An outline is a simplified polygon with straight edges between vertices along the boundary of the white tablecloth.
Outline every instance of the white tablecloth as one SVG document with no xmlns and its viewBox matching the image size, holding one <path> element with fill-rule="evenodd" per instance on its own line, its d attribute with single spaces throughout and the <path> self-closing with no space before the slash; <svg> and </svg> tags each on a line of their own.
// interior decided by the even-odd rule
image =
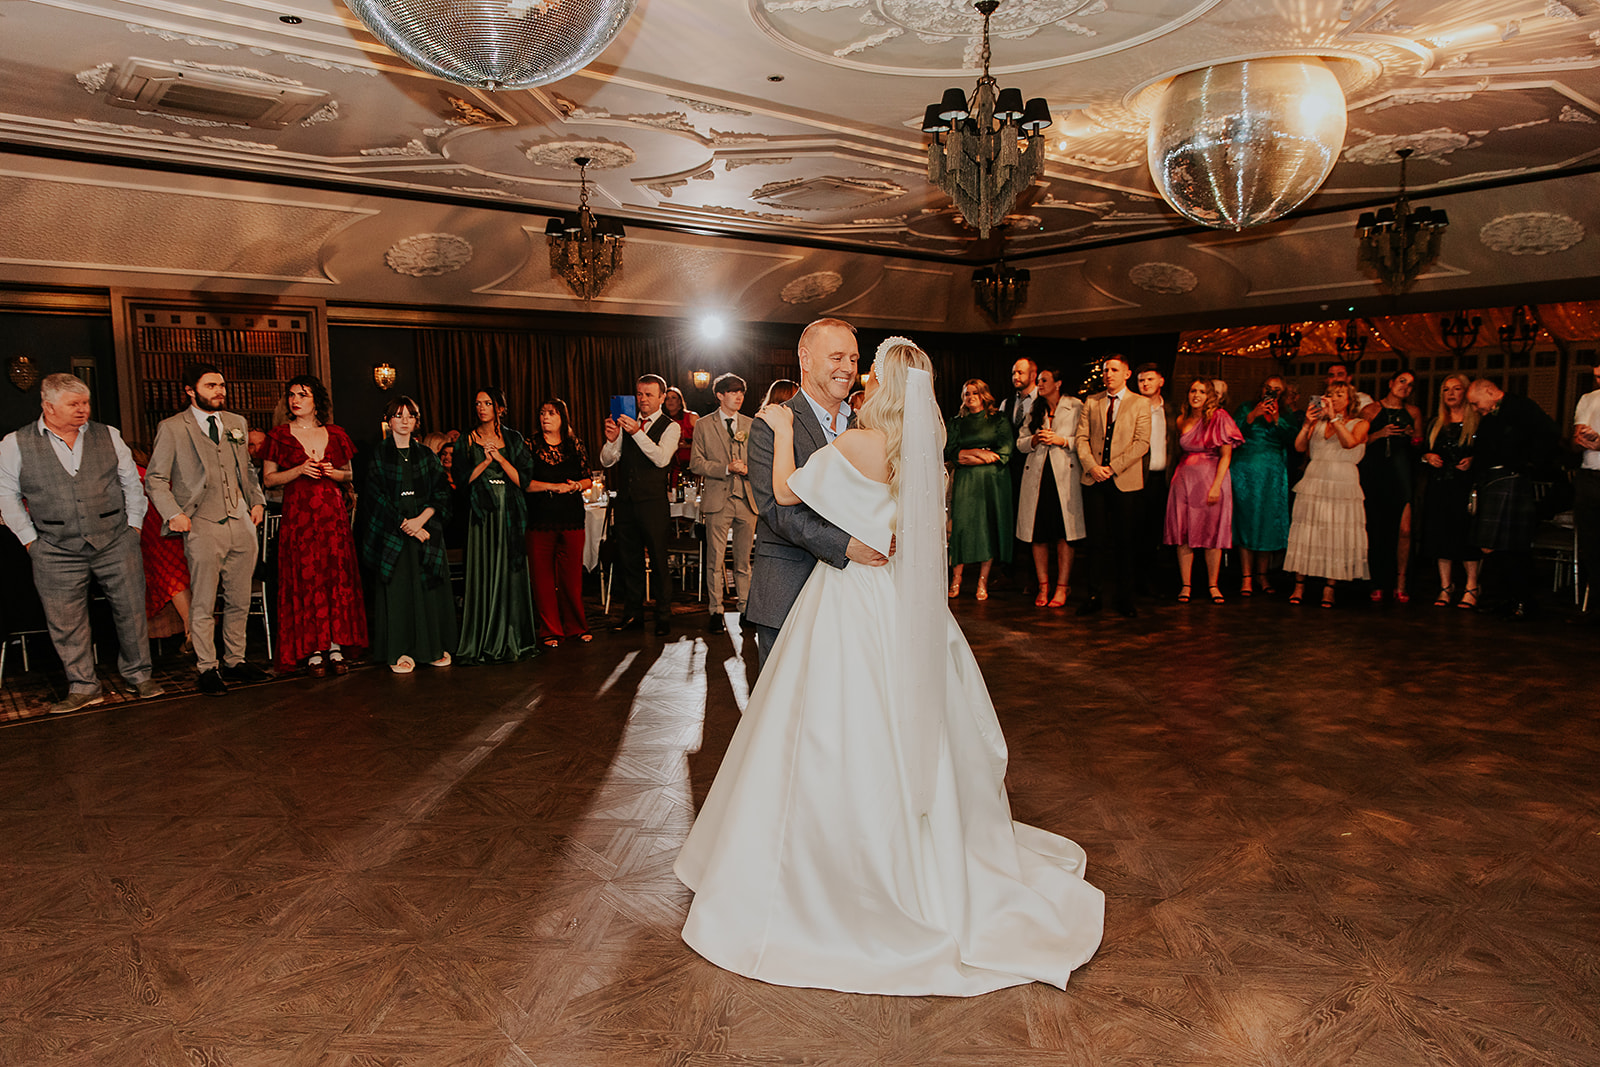
<svg viewBox="0 0 1600 1067">
<path fill-rule="evenodd" d="M 585 570 L 593 570 L 599 563 L 599 548 L 605 537 L 605 525 L 607 506 L 603 501 L 585 505 L 585 537 L 583 555 L 583 565 Z"/>
</svg>

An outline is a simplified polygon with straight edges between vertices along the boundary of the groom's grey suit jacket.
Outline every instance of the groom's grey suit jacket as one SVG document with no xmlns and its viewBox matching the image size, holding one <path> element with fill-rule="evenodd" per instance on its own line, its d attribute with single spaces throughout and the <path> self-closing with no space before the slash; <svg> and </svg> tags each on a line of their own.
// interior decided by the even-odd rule
<svg viewBox="0 0 1600 1067">
<path fill-rule="evenodd" d="M 773 497 L 773 430 L 764 420 L 756 419 L 751 430 L 748 449 L 749 483 L 758 515 L 751 587 L 744 618 L 753 624 L 779 629 L 818 559 L 841 570 L 849 562 L 845 553 L 852 535 L 827 521 L 803 503 L 790 506 L 779 505 Z M 827 443 L 826 435 L 804 394 L 798 392 L 786 404 L 794 413 L 794 460 L 797 469 Z"/>
</svg>

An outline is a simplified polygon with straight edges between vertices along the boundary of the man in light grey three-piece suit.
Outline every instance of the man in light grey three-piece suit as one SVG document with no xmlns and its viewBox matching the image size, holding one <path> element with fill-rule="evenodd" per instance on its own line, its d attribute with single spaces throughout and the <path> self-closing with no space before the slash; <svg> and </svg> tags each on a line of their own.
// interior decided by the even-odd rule
<svg viewBox="0 0 1600 1067">
<path fill-rule="evenodd" d="M 758 516 L 750 596 L 744 618 L 754 627 L 758 648 L 758 665 L 764 661 L 803 586 L 818 561 L 841 569 L 850 563 L 872 566 L 886 565 L 887 558 L 828 521 L 802 503 L 791 506 L 778 505 L 773 494 L 772 473 L 774 434 L 767 422 L 755 420 L 749 439 L 749 478 Z M 854 327 L 840 319 L 824 318 L 811 323 L 802 333 L 798 347 L 802 388 L 785 404 L 794 411 L 794 461 L 797 469 L 850 426 L 852 415 L 847 399 L 858 378 L 859 355 Z"/>
<path fill-rule="evenodd" d="M 749 483 L 748 444 L 752 420 L 740 412 L 745 398 L 746 382 L 734 373 L 719 375 L 712 387 L 720 403 L 717 410 L 700 417 L 691 449 L 689 471 L 704 480 L 699 507 L 705 527 L 708 616 L 707 631 L 715 633 L 724 631 L 725 553 L 731 529 L 733 546 L 733 570 L 739 615 L 747 610 L 756 515 Z"/>
<path fill-rule="evenodd" d="M 227 397 L 225 380 L 216 366 L 192 363 L 184 372 L 184 387 L 192 402 L 189 408 L 160 422 L 146 478 L 148 497 L 164 519 L 164 533 L 182 534 L 192 584 L 191 639 L 197 660 L 199 692 L 215 696 L 227 692 L 226 680 L 244 683 L 266 680 L 266 672 L 245 662 L 246 626 L 251 585 L 258 554 L 256 531 L 264 516 L 264 495 L 247 450 L 248 425 L 242 416 L 222 410 Z M 219 664 L 214 631 L 214 607 L 219 586 L 223 597 L 223 659 Z"/>
</svg>

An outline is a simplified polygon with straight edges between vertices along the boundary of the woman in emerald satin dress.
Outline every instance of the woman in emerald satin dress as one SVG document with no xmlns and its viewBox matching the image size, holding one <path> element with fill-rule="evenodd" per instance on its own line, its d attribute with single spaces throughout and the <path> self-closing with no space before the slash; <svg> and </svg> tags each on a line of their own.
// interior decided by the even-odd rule
<svg viewBox="0 0 1600 1067">
<path fill-rule="evenodd" d="M 443 465 L 433 451 L 413 438 L 421 416 L 418 404 L 407 395 L 390 402 L 385 413 L 390 435 L 372 453 L 362 495 L 364 518 L 361 546 L 363 560 L 374 573 L 373 634 L 372 655 L 396 673 L 410 673 L 420 661 L 435 666 L 449 666 L 457 638 L 457 625 L 444 544 L 444 526 L 450 512 L 451 492 Z"/>
<path fill-rule="evenodd" d="M 1241 596 L 1273 592 L 1266 578 L 1273 554 L 1286 549 L 1290 522 L 1289 463 L 1301 418 L 1284 400 L 1285 384 L 1281 377 L 1271 376 L 1263 381 L 1258 400 L 1243 402 L 1234 420 L 1244 436 L 1244 444 L 1233 451 L 1231 470 L 1234 497 L 1233 532 L 1236 546 L 1240 549 L 1242 568 Z"/>
<path fill-rule="evenodd" d="M 532 456 L 521 434 L 503 425 L 506 398 L 499 388 L 485 387 L 474 396 L 475 427 L 457 441 L 454 458 L 457 488 L 467 496 L 468 520 L 465 593 L 458 656 L 467 662 L 501 662 L 518 660 L 537 651 L 531 588 L 527 572 L 525 495 L 522 489 L 532 472 Z"/>
<path fill-rule="evenodd" d="M 994 558 L 1008 564 L 1011 560 L 1014 520 L 1008 464 L 1014 449 L 1014 429 L 1009 418 L 998 412 L 996 403 L 986 383 L 979 379 L 965 381 L 961 396 L 961 411 L 948 422 L 945 461 L 954 465 L 949 556 L 953 571 L 948 596 L 958 596 L 965 564 L 981 564 L 976 596 L 980 600 L 987 600 L 987 581 Z"/>
</svg>

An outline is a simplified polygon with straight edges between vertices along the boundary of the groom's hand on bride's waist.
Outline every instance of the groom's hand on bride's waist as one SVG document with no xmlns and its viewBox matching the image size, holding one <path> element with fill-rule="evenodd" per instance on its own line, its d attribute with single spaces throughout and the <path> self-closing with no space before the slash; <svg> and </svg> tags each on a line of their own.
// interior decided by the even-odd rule
<svg viewBox="0 0 1600 1067">
<path fill-rule="evenodd" d="M 856 538 L 851 537 L 846 550 L 846 556 L 850 561 L 869 566 L 884 566 L 888 561 L 889 557 L 872 548 Z M 895 543 L 892 537 L 890 548 L 890 555 L 894 553 Z"/>
</svg>

